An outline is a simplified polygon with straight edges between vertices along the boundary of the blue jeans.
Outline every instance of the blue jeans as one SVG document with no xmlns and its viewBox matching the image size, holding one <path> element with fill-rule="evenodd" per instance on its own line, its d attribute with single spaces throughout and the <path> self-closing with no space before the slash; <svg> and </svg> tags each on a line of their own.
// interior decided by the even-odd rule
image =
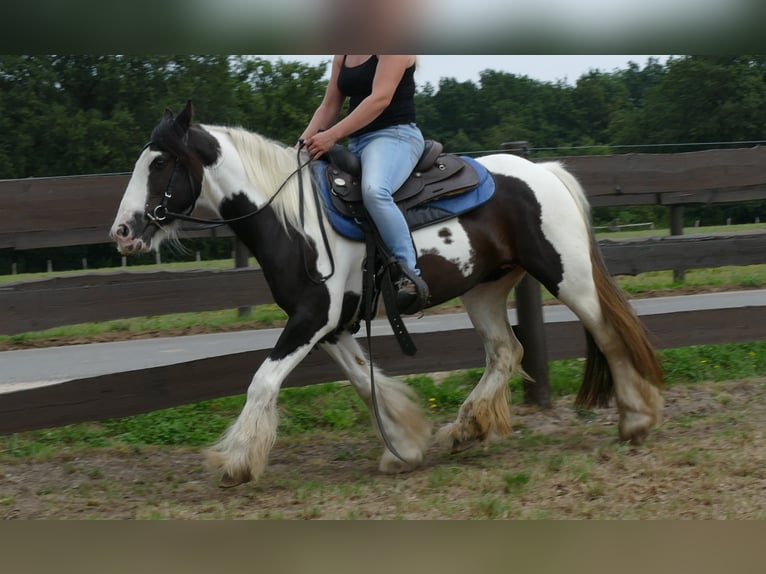
<svg viewBox="0 0 766 574">
<path fill-rule="evenodd" d="M 416 254 L 407 223 L 401 211 L 395 204 L 392 196 L 400 187 L 412 172 L 424 150 L 424 139 L 419 128 L 413 123 L 393 126 L 351 138 L 349 142 L 349 149 L 359 157 L 362 165 L 362 188 L 363 202 L 382 238 L 396 260 L 407 266 L 419 275 L 416 263 Z"/>
</svg>

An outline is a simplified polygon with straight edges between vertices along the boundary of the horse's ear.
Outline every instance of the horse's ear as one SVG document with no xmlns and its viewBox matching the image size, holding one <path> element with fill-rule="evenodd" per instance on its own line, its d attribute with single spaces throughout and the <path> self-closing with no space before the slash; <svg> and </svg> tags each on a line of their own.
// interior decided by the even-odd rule
<svg viewBox="0 0 766 574">
<path fill-rule="evenodd" d="M 176 119 L 176 122 L 186 133 L 191 125 L 193 114 L 193 108 L 191 100 L 187 100 L 184 110 L 180 113 Z"/>
<path fill-rule="evenodd" d="M 168 121 L 169 121 L 173 120 L 174 116 L 174 114 L 170 108 L 166 108 L 164 113 L 163 116 L 163 120 Z"/>
</svg>

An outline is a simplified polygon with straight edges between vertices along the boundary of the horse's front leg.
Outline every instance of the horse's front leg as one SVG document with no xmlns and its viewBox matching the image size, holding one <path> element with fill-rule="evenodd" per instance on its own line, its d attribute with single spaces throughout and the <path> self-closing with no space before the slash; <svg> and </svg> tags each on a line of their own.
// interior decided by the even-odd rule
<svg viewBox="0 0 766 574">
<path fill-rule="evenodd" d="M 315 317 L 305 315 L 303 319 L 294 317 L 288 321 L 275 347 L 256 372 L 248 388 L 246 402 L 236 421 L 231 425 L 215 445 L 206 452 L 208 464 L 221 478 L 221 487 L 231 487 L 258 478 L 266 466 L 270 451 L 276 439 L 278 420 L 276 404 L 280 387 L 288 375 L 308 354 L 313 347 L 330 329 L 327 323 L 317 326 Z"/>
<path fill-rule="evenodd" d="M 371 418 L 381 439 L 384 431 L 402 459 L 386 448 L 380 460 L 379 469 L 386 473 L 396 473 L 412 470 L 422 463 L 431 435 L 431 426 L 420 408 L 416 394 L 405 384 L 387 375 L 373 366 L 377 401 L 379 406 L 380 420 L 375 416 L 372 402 L 370 361 L 356 339 L 346 330 L 331 342 L 324 343 L 323 347 L 342 369 L 370 411 Z"/>
</svg>

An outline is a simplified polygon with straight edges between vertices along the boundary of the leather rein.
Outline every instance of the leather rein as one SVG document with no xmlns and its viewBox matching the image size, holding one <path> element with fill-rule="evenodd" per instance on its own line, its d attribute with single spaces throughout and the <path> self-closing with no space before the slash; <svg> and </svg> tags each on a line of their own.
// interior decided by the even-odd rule
<svg viewBox="0 0 766 574">
<path fill-rule="evenodd" d="M 191 216 L 201 191 L 202 181 L 196 181 L 187 167 L 186 171 L 191 190 L 199 189 L 188 209 L 183 213 L 174 212 L 169 209 L 168 205 L 173 196 L 172 189 L 176 174 L 181 164 L 177 155 L 173 157 L 175 164 L 160 203 L 152 209 L 146 204 L 144 213 L 148 220 L 147 225 L 154 224 L 160 229 L 168 217 L 182 221 L 196 223 L 204 225 L 201 229 L 207 229 L 217 227 L 247 219 L 260 213 L 271 205 L 292 177 L 299 173 L 310 163 L 311 159 L 302 162 L 300 155 L 302 144 L 297 152 L 298 167 L 289 174 L 271 197 L 261 206 L 245 214 L 230 218 L 208 219 Z M 314 199 L 319 221 L 323 242 L 330 261 L 331 269 L 328 275 L 322 276 L 317 281 L 306 269 L 307 275 L 312 282 L 319 283 L 324 283 L 335 274 L 335 264 L 320 209 L 318 193 L 314 188 Z M 305 223 L 304 192 L 303 178 L 298 177 L 300 220 L 302 228 Z M 144 150 L 157 142 L 149 141 L 143 148 Z"/>
</svg>

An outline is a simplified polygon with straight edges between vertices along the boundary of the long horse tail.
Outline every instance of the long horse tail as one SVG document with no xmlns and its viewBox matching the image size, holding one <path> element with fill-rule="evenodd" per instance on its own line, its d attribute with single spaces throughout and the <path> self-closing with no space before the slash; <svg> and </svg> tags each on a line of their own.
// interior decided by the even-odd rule
<svg viewBox="0 0 766 574">
<path fill-rule="evenodd" d="M 641 377 L 655 387 L 660 388 L 664 387 L 664 374 L 654 347 L 650 341 L 650 335 L 645 325 L 638 317 L 622 291 L 609 272 L 604 261 L 592 230 L 590 248 L 593 276 L 604 321 L 610 325 L 622 342 L 632 366 Z M 586 331 L 586 362 L 583 383 L 574 403 L 583 407 L 606 406 L 613 394 L 613 381 L 611 371 L 604 355 L 596 344 L 592 335 Z"/>
<path fill-rule="evenodd" d="M 650 341 L 650 335 L 644 323 L 640 320 L 621 289 L 608 270 L 595 237 L 590 220 L 590 207 L 583 189 L 577 179 L 558 162 L 547 162 L 542 164 L 562 181 L 575 201 L 586 225 L 590 236 L 590 256 L 592 267 L 592 274 L 600 305 L 603 319 L 620 339 L 630 362 L 637 373 L 652 386 L 659 388 L 664 387 L 664 374 L 654 347 Z M 605 356 L 590 333 L 586 328 L 586 361 L 583 382 L 574 403 L 582 407 L 607 406 L 614 392 L 614 383 L 611 370 Z"/>
</svg>

